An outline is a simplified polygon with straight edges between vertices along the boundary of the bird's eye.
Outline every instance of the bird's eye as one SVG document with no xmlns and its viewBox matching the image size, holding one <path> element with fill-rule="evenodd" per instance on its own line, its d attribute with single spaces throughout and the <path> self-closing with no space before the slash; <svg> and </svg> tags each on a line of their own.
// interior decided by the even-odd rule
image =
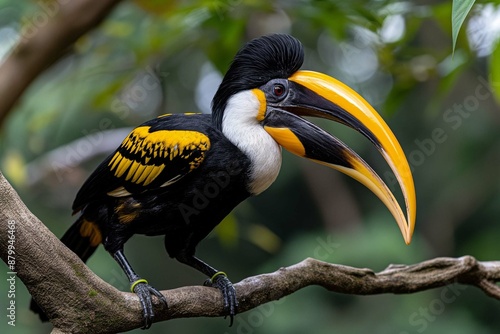
<svg viewBox="0 0 500 334">
<path fill-rule="evenodd" d="M 273 88 L 273 92 L 276 97 L 278 97 L 282 96 L 285 92 L 285 88 L 284 86 L 280 84 L 275 84 Z"/>
</svg>

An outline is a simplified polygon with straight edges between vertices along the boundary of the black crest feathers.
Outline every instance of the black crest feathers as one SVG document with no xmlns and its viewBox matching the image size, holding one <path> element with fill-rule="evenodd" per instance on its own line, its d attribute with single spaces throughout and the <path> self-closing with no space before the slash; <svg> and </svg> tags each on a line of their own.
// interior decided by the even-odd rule
<svg viewBox="0 0 500 334">
<path fill-rule="evenodd" d="M 304 53 L 302 45 L 297 39 L 289 35 L 281 34 L 274 34 L 256 38 L 249 42 L 239 50 L 229 68 L 212 102 L 213 123 L 219 128 L 221 127 L 223 113 L 229 98 L 233 95 L 241 91 L 259 87 L 272 79 L 279 78 L 287 78 L 297 71 L 303 65 Z"/>
</svg>

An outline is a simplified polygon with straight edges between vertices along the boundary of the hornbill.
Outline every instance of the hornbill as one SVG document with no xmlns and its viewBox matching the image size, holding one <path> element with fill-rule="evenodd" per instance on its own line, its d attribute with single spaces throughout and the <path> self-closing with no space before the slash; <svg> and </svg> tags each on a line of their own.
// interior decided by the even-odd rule
<svg viewBox="0 0 500 334">
<path fill-rule="evenodd" d="M 415 221 L 416 205 L 414 185 L 408 162 L 397 139 L 378 113 L 358 94 L 342 83 L 322 73 L 301 70 L 304 54 L 302 44 L 290 35 L 274 34 L 254 39 L 237 52 L 212 101 L 212 114 L 167 114 L 146 122 L 136 128 L 126 137 L 118 148 L 102 162 L 81 187 L 73 204 L 74 213 L 80 212 L 80 216 L 61 240 L 85 262 L 101 243 L 122 268 L 130 282 L 131 290 L 138 295 L 143 310 L 144 328 L 148 328 L 153 320 L 152 294 L 167 305 L 166 298 L 133 270 L 123 251 L 124 244 L 133 234 L 165 235 L 164 245 L 169 256 L 200 271 L 208 277 L 206 284 L 221 289 L 225 313 L 233 320 L 238 304 L 234 287 L 225 274 L 195 257 L 195 246 L 241 202 L 250 196 L 258 195 L 269 187 L 277 177 L 281 164 L 281 148 L 347 174 L 362 183 L 378 196 L 392 213 L 407 244 L 411 241 Z M 358 131 L 370 140 L 382 154 L 398 179 L 406 203 L 406 216 L 387 186 L 368 164 L 338 139 L 306 120 L 303 116 L 321 117 L 344 124 Z"/>
</svg>

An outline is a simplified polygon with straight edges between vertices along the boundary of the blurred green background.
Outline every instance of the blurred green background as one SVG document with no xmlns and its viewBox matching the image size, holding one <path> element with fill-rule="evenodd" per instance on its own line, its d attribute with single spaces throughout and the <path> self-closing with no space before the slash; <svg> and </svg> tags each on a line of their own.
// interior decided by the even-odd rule
<svg viewBox="0 0 500 334">
<path fill-rule="evenodd" d="M 25 93 L 0 132 L 0 168 L 28 206 L 58 237 L 72 224 L 71 203 L 79 187 L 97 164 L 119 144 L 131 127 L 165 112 L 210 111 L 210 101 L 235 52 L 249 39 L 271 32 L 289 32 L 302 41 L 306 50 L 304 69 L 318 70 L 342 80 L 364 96 L 380 112 L 398 137 L 412 167 L 417 191 L 417 225 L 413 243 L 406 247 L 395 222 L 383 204 L 368 190 L 339 173 L 285 153 L 283 167 L 277 182 L 266 192 L 241 204 L 198 248 L 197 254 L 209 263 L 227 272 L 234 283 L 253 275 L 270 272 L 311 257 L 330 262 L 381 270 L 391 263 L 412 263 L 436 257 L 472 255 L 481 260 L 499 260 L 500 212 L 500 140 L 498 102 L 500 95 L 500 48 L 497 43 L 500 30 L 500 5 L 482 0 L 473 7 L 460 32 L 453 55 L 451 32 L 452 1 L 340 1 L 299 0 L 291 1 L 245 0 L 152 1 L 140 0 L 121 3 L 98 29 L 80 39 L 64 58 L 41 75 Z M 351 296 L 330 293 L 318 287 L 306 288 L 290 296 L 237 316 L 233 328 L 222 318 L 181 319 L 155 324 L 147 333 L 365 333 L 500 333 L 499 303 L 473 287 L 452 286 L 411 295 Z M 203 283 L 205 276 L 168 258 L 161 238 L 135 236 L 124 248 L 134 268 L 160 290 Z M 0 57 L 5 57 L 26 22 L 43 22 L 43 15 L 51 16 L 51 1 L 0 0 Z M 18 279 L 16 300 L 17 320 L 15 329 L 6 324 L 6 284 L 0 284 L 0 333 L 48 333 L 52 325 L 42 324 L 28 309 L 29 293 Z M 370 163 L 401 198 L 387 165 L 372 145 L 355 132 L 329 122 L 318 122 L 322 127 L 340 137 Z M 95 273 L 121 290 L 128 290 L 128 282 L 116 263 L 101 247 L 87 264 Z"/>
</svg>

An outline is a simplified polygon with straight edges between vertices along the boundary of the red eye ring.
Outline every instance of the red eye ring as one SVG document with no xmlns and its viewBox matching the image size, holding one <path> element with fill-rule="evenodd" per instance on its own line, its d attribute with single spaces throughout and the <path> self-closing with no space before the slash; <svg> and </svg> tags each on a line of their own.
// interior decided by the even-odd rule
<svg viewBox="0 0 500 334">
<path fill-rule="evenodd" d="M 278 97 L 282 96 L 285 92 L 285 89 L 283 85 L 277 84 L 278 85 L 274 85 L 273 90 L 274 95 Z"/>
</svg>

